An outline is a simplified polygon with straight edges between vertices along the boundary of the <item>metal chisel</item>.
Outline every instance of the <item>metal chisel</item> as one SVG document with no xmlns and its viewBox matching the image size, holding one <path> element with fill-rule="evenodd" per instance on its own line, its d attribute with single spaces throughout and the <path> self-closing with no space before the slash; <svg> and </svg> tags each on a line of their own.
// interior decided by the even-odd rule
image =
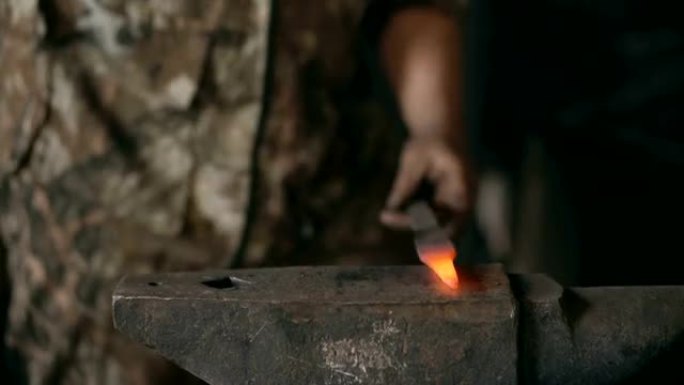
<svg viewBox="0 0 684 385">
<path fill-rule="evenodd" d="M 455 247 L 449 238 L 447 233 L 439 224 L 434 211 L 427 202 L 422 199 L 411 204 L 406 208 L 411 221 L 411 227 L 414 233 L 416 250 L 421 261 L 433 270 L 438 277 L 448 286 L 453 289 L 458 287 L 458 276 L 454 266 L 454 261 L 457 254 Z"/>
</svg>

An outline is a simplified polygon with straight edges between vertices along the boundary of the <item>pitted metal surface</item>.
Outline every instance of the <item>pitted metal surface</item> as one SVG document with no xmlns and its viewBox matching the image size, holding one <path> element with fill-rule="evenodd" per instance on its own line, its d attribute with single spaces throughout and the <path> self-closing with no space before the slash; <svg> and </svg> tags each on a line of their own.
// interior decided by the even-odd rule
<svg viewBox="0 0 684 385">
<path fill-rule="evenodd" d="M 509 280 L 498 265 L 461 269 L 462 284 L 456 292 L 446 288 L 426 267 L 305 267 L 148 275 L 126 278 L 118 285 L 113 302 L 116 328 L 211 384 L 599 384 L 684 383 L 684 376 L 679 368 L 684 349 L 684 287 L 564 288 L 544 275 L 516 275 Z"/>
<path fill-rule="evenodd" d="M 506 277 L 499 266 L 483 267 L 463 272 L 463 284 L 457 292 L 447 289 L 425 266 L 409 267 L 338 267 L 269 269 L 140 276 L 122 280 L 114 296 L 114 314 L 116 326 L 134 339 L 145 344 L 211 384 L 334 384 L 513 383 L 515 378 L 515 302 Z"/>
</svg>

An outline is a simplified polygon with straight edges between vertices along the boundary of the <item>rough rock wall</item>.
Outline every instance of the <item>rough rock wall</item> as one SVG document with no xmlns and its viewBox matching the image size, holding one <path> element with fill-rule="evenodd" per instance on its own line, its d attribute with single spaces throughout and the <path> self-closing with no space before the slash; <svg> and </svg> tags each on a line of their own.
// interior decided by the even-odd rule
<svg viewBox="0 0 684 385">
<path fill-rule="evenodd" d="M 6 342 L 24 355 L 31 383 L 143 383 L 151 380 L 139 361 L 143 357 L 110 333 L 110 289 L 121 274 L 155 270 L 180 270 L 227 265 L 241 235 L 248 192 L 252 139 L 260 115 L 270 9 L 268 0 L 102 0 L 13 0 L 0 2 L 0 230 L 9 250 L 8 265 L 13 286 Z M 129 351 L 113 361 L 105 358 L 116 350 Z"/>
</svg>

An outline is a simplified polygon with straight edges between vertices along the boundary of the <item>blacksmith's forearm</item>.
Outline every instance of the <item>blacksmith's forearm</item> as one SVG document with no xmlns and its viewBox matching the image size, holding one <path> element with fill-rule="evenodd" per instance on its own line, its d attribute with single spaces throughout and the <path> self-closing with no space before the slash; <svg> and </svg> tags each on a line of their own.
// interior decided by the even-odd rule
<svg viewBox="0 0 684 385">
<path fill-rule="evenodd" d="M 433 7 L 417 7 L 401 10 L 391 18 L 382 35 L 380 47 L 382 63 L 395 93 L 404 120 L 413 138 L 442 139 L 459 148 L 465 145 L 462 120 L 462 62 L 461 58 L 462 44 L 462 33 L 455 19 Z"/>
</svg>

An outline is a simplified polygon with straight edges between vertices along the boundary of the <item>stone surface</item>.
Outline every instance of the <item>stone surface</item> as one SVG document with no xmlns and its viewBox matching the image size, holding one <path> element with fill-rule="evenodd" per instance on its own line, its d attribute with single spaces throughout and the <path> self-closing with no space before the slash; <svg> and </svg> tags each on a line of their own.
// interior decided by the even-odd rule
<svg viewBox="0 0 684 385">
<path fill-rule="evenodd" d="M 516 344 L 516 306 L 506 277 L 497 265 L 462 271 L 463 285 L 456 291 L 449 291 L 424 267 L 411 267 L 339 267 L 267 269 L 148 275 L 127 278 L 119 284 L 113 299 L 115 325 L 124 333 L 158 352 L 211 384 L 389 384 L 515 384 Z"/>
<path fill-rule="evenodd" d="M 47 110 L 47 78 L 48 60 L 45 54 L 37 52 L 37 47 L 42 35 L 43 25 L 37 7 L 37 1 L 5 1 L 0 4 L 0 180 L 7 174 L 17 169 L 25 159 L 39 126 L 45 118 Z"/>
<path fill-rule="evenodd" d="M 269 1 L 195 0 L 150 1 L 128 0 L 13 0 L 0 2 L 0 236 L 8 251 L 1 262 L 9 269 L 11 296 L 5 341 L 21 358 L 29 383 L 130 384 L 165 383 L 168 377 L 182 381 L 176 370 L 139 349 L 132 348 L 111 330 L 110 293 L 122 273 L 195 269 L 228 265 L 240 241 L 250 182 L 251 148 L 260 117 L 267 55 L 267 34 L 271 16 Z M 216 67 L 227 73 L 237 73 L 245 87 L 232 87 L 232 99 L 204 95 L 204 90 L 228 88 L 231 80 L 214 74 Z M 246 151 L 233 151 L 225 142 L 238 141 Z M 241 36 L 237 39 L 217 39 L 229 33 Z M 216 66 L 206 64 L 216 55 Z"/>
</svg>

